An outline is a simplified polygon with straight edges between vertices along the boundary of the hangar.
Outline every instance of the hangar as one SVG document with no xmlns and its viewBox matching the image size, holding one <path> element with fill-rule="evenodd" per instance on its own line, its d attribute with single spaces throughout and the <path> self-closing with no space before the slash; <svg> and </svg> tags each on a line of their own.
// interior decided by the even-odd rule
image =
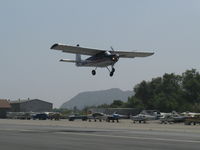
<svg viewBox="0 0 200 150">
<path fill-rule="evenodd" d="M 51 112 L 53 108 L 53 104 L 42 100 L 36 99 L 20 100 L 20 99 L 16 101 L 12 101 L 10 102 L 11 108 L 11 112 Z"/>
<path fill-rule="evenodd" d="M 9 110 L 10 112 L 11 107 L 9 102 L 8 101 L 4 99 L 0 99 L 0 118 L 6 118 L 6 114 Z"/>
</svg>

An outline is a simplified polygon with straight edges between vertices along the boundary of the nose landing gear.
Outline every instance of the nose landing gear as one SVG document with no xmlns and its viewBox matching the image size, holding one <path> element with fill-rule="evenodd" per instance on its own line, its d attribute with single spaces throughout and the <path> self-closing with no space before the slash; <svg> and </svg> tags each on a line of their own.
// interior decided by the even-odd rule
<svg viewBox="0 0 200 150">
<path fill-rule="evenodd" d="M 114 75 L 115 69 L 112 65 L 111 67 L 111 71 L 108 67 L 106 67 L 110 73 L 110 77 L 112 77 Z"/>
<path fill-rule="evenodd" d="M 110 76 L 112 77 L 115 71 L 115 68 L 112 67 L 112 70 L 110 72 Z"/>
</svg>

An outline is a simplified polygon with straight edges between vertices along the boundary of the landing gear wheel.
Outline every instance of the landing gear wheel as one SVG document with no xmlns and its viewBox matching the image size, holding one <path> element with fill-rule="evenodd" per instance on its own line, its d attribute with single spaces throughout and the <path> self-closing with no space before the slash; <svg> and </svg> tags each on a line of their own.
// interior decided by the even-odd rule
<svg viewBox="0 0 200 150">
<path fill-rule="evenodd" d="M 94 70 L 92 70 L 92 75 L 96 75 L 96 71 Z"/>
<path fill-rule="evenodd" d="M 114 73 L 115 72 L 110 72 L 110 76 L 112 77 Z"/>
<path fill-rule="evenodd" d="M 112 67 L 112 71 L 110 73 L 111 78 L 112 77 L 115 71 L 115 68 Z"/>
</svg>

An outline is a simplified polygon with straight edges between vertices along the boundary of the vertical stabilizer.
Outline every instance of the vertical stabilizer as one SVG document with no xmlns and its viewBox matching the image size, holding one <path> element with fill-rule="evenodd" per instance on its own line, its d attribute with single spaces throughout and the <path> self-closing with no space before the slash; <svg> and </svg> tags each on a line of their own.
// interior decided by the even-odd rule
<svg viewBox="0 0 200 150">
<path fill-rule="evenodd" d="M 81 55 L 80 54 L 76 54 L 76 65 L 79 66 L 80 66 L 81 62 Z"/>
</svg>

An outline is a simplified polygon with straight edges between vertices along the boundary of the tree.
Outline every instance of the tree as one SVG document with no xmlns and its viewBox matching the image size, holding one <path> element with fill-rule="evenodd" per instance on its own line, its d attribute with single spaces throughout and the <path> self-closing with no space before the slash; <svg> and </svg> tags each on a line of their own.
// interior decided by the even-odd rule
<svg viewBox="0 0 200 150">
<path fill-rule="evenodd" d="M 134 96 L 130 97 L 129 96 L 128 101 L 123 105 L 128 108 L 133 108 L 144 109 L 145 108 L 141 100 L 137 98 Z"/>
<path fill-rule="evenodd" d="M 134 90 L 135 94 L 135 98 L 140 99 L 142 104 L 145 106 L 143 107 L 147 107 L 149 104 L 149 100 L 150 100 L 152 95 L 150 87 L 148 82 L 144 81 L 141 82 L 141 83 L 135 86 Z"/>
<path fill-rule="evenodd" d="M 112 108 L 118 108 L 123 106 L 124 104 L 124 102 L 120 100 L 114 100 L 112 104 L 109 106 Z"/>
<path fill-rule="evenodd" d="M 200 111 L 200 74 L 194 69 L 190 70 L 188 70 L 184 73 L 182 75 L 175 75 L 174 73 L 168 74 L 167 73 L 160 77 L 155 78 L 148 82 L 147 81 L 143 81 L 139 84 L 137 84 L 134 88 L 135 95 L 133 97 L 129 98 L 125 106 L 138 107 L 146 109 L 157 109 L 161 111 L 165 111 L 168 112 L 173 110 L 182 111 Z"/>
<path fill-rule="evenodd" d="M 187 99 L 188 102 L 199 103 L 200 103 L 200 76 L 199 72 L 198 72 L 194 69 L 190 70 L 187 70 L 186 72 L 182 74 L 183 78 L 183 88 L 185 99 Z"/>
</svg>

